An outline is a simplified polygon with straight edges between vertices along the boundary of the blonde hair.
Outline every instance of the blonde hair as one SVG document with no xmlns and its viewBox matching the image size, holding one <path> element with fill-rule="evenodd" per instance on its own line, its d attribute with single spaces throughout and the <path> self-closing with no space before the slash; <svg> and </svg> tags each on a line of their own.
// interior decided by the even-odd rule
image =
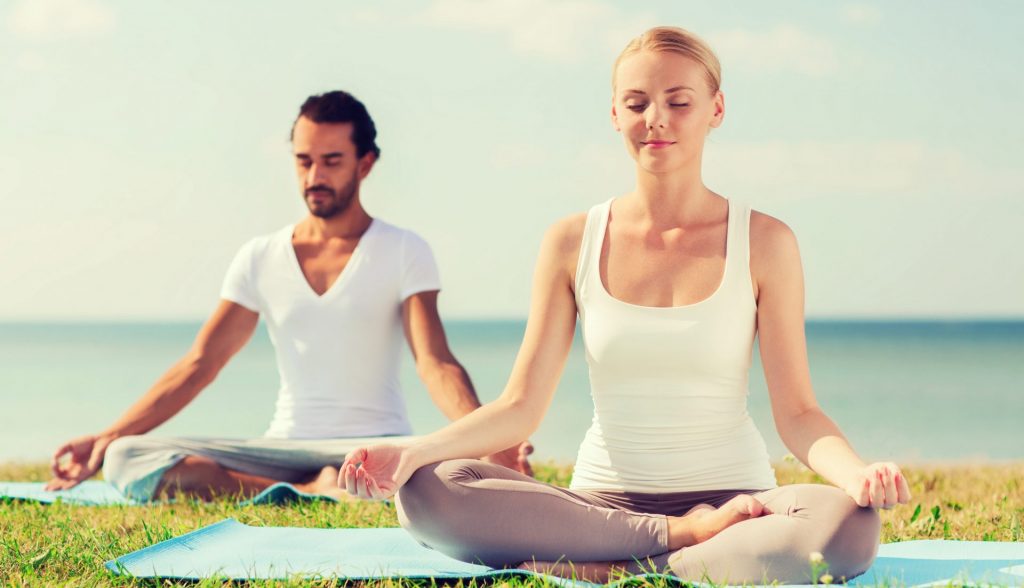
<svg viewBox="0 0 1024 588">
<path fill-rule="evenodd" d="M 687 57 L 695 61 L 704 68 L 707 82 L 712 94 L 716 93 L 721 87 L 721 69 L 719 60 L 708 44 L 695 34 L 681 28 L 664 26 L 652 28 L 630 41 L 620 54 L 613 65 L 612 78 L 613 93 L 616 89 L 616 83 L 615 79 L 618 67 L 625 58 L 641 51 L 665 52 L 674 53 Z"/>
</svg>

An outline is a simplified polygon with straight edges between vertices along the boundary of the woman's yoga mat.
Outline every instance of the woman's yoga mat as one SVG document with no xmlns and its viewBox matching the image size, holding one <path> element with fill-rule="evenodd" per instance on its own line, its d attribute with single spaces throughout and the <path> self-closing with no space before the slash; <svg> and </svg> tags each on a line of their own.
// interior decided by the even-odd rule
<svg viewBox="0 0 1024 588">
<path fill-rule="evenodd" d="M 318 529 L 283 527 L 249 527 L 230 518 L 196 531 L 123 556 L 106 564 L 113 573 L 149 578 L 199 579 L 213 577 L 228 579 L 265 579 L 301 577 L 344 577 L 355 581 L 393 577 L 420 578 L 464 578 L 529 573 L 513 570 L 497 570 L 484 566 L 463 563 L 422 546 L 401 529 Z M 937 541 L 929 540 L 881 545 L 875 564 L 863 575 L 852 581 L 852 585 L 881 584 L 914 586 L 970 580 L 1008 586 L 1024 586 L 1024 543 Z"/>
<path fill-rule="evenodd" d="M 103 505 L 140 505 L 145 503 L 127 498 L 107 482 L 100 481 L 86 481 L 69 490 L 55 492 L 44 490 L 44 482 L 0 482 L 0 500 L 9 499 L 36 502 L 49 504 L 59 501 L 69 504 L 98 506 Z M 283 504 L 295 501 L 313 500 L 317 499 L 334 501 L 334 498 L 304 493 L 287 483 L 279 483 L 269 487 L 253 498 L 245 501 L 241 504 Z"/>
</svg>

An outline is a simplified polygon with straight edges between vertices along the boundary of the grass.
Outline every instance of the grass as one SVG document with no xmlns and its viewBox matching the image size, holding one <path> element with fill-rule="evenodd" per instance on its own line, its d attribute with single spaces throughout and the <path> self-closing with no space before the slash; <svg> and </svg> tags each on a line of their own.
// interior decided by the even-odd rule
<svg viewBox="0 0 1024 588">
<path fill-rule="evenodd" d="M 238 506 L 232 502 L 161 504 L 149 506 L 80 507 L 0 501 L 0 584 L 18 586 L 96 586 L 226 586 L 232 583 L 214 579 L 197 583 L 147 582 L 114 576 L 103 567 L 105 561 L 232 516 L 247 525 L 331 528 L 397 526 L 394 508 L 378 503 L 337 504 L 316 502 L 286 506 Z M 910 504 L 883 512 L 882 542 L 918 539 L 950 539 L 996 541 L 1024 541 L 1024 463 L 1004 465 L 971 465 L 921 466 L 905 470 L 914 497 Z M 0 480 L 41 481 L 48 477 L 45 464 L 0 464 Z M 776 467 L 780 484 L 821 481 L 800 466 L 786 463 Z M 568 484 L 570 467 L 539 464 L 537 478 L 561 485 Z M 295 580 L 245 583 L 254 586 L 339 586 L 339 580 Z M 515 578 L 495 584 L 501 588 L 543 586 L 540 580 Z M 428 583 L 391 580 L 371 583 L 374 588 L 432 586 Z M 453 586 L 468 588 L 476 583 L 457 583 Z"/>
</svg>

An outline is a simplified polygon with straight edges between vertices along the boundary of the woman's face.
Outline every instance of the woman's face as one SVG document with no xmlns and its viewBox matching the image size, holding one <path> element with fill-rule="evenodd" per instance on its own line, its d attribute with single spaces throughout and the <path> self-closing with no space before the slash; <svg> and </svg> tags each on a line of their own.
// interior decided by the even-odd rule
<svg viewBox="0 0 1024 588">
<path fill-rule="evenodd" d="M 616 130 L 621 131 L 628 151 L 641 167 L 652 173 L 664 173 L 694 165 L 699 165 L 705 137 L 711 129 L 720 126 L 724 115 L 724 97 L 720 91 L 713 93 L 708 85 L 704 68 L 694 60 L 676 53 L 641 51 L 622 59 L 616 72 L 616 89 L 613 97 L 612 120 Z"/>
</svg>

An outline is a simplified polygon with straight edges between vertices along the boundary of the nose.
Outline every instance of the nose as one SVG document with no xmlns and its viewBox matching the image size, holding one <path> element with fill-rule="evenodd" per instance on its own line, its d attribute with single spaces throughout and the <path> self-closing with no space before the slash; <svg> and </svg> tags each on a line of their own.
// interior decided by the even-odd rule
<svg viewBox="0 0 1024 588">
<path fill-rule="evenodd" d="M 325 178 L 323 172 L 323 166 L 312 163 L 306 172 L 306 186 L 309 187 L 322 183 Z"/>
<path fill-rule="evenodd" d="M 645 109 L 644 114 L 647 129 L 653 129 L 658 126 L 662 128 L 666 125 L 664 119 L 667 111 L 656 104 L 652 103 Z"/>
</svg>

